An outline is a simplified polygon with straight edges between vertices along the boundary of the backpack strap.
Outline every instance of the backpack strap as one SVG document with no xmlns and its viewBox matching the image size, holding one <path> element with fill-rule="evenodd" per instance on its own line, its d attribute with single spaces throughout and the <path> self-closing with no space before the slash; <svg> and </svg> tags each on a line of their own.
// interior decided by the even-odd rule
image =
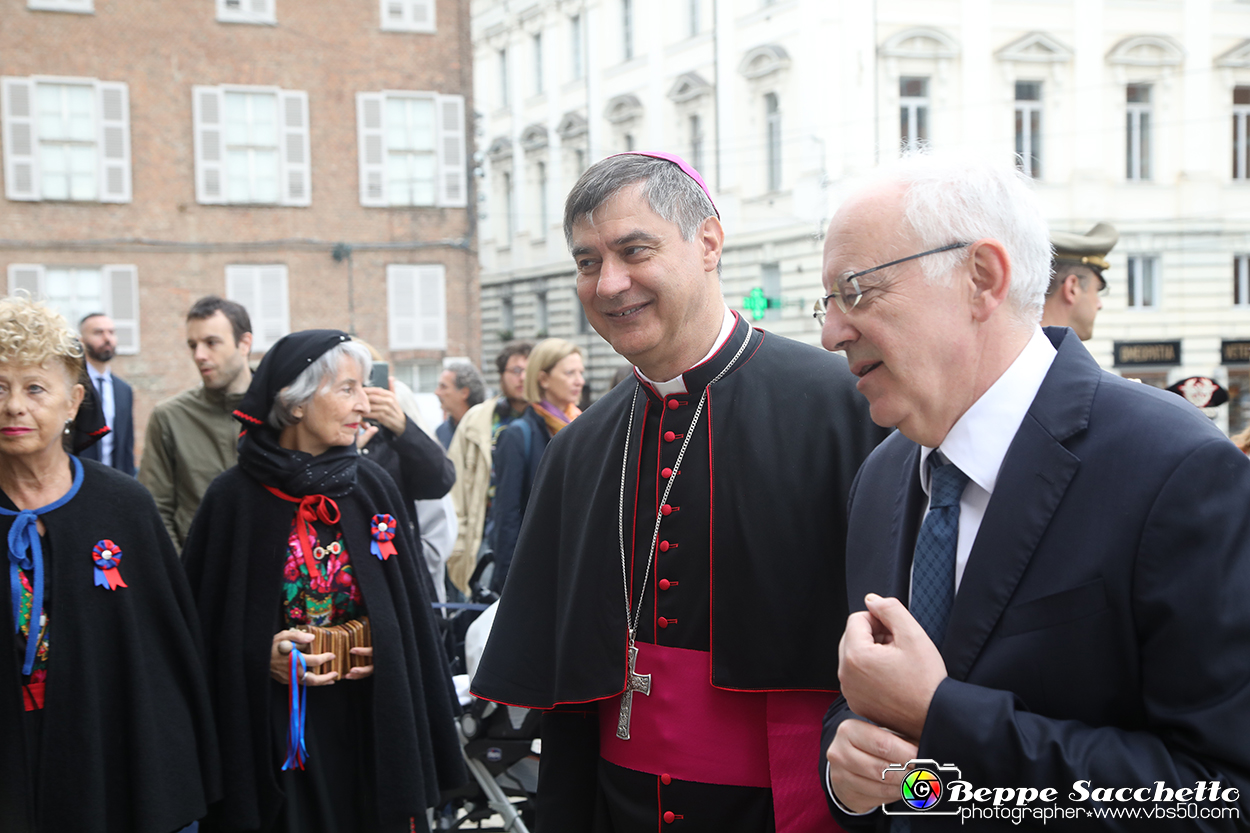
<svg viewBox="0 0 1250 833">
<path fill-rule="evenodd" d="M 522 416 L 515 421 L 522 432 L 524 436 L 524 455 L 528 465 L 529 460 L 532 448 L 532 430 L 526 419 Z"/>
</svg>

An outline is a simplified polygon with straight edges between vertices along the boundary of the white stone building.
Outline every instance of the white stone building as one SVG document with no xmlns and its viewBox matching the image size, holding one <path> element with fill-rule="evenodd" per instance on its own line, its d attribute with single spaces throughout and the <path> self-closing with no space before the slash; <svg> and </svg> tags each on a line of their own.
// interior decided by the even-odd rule
<svg viewBox="0 0 1250 833">
<path fill-rule="evenodd" d="M 1109 289 L 1089 347 L 1102 365 L 1158 385 L 1205 374 L 1230 387 L 1235 402 L 1209 412 L 1225 429 L 1244 427 L 1250 414 L 1250 3 L 1204 0 L 503 0 L 472 0 L 472 15 L 480 176 L 483 357 L 494 355 L 502 333 L 524 338 L 547 334 L 572 338 L 586 347 L 595 396 L 621 361 L 582 318 L 561 226 L 563 198 L 581 170 L 592 161 L 632 147 L 676 152 L 691 160 L 709 183 L 727 229 L 723 287 L 729 304 L 740 311 L 753 288 L 782 301 L 759 325 L 816 344 L 820 332 L 809 311 L 820 290 L 821 237 L 847 179 L 916 140 L 1008 158 L 1019 151 L 1036 179 L 1052 228 L 1082 232 L 1103 219 L 1119 227 L 1122 239 L 1110 256 Z"/>
</svg>

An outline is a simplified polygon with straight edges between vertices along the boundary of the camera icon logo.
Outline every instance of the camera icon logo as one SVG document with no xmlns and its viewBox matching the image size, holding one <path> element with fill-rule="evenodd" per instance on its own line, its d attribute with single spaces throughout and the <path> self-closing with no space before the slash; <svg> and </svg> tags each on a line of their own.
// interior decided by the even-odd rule
<svg viewBox="0 0 1250 833">
<path fill-rule="evenodd" d="M 884 813 L 891 815 L 957 815 L 958 809 L 938 809 L 946 792 L 946 785 L 953 781 L 961 780 L 961 771 L 954 764 L 939 764 L 931 759 L 914 759 L 904 764 L 892 764 L 882 772 L 883 780 L 889 772 L 901 772 L 905 773 L 900 785 L 901 805 L 886 805 L 882 808 Z"/>
</svg>

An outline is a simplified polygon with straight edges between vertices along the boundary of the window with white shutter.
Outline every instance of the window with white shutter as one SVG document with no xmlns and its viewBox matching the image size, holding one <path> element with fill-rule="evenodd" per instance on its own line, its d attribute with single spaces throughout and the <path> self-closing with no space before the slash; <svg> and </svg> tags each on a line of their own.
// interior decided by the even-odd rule
<svg viewBox="0 0 1250 833">
<path fill-rule="evenodd" d="M 463 95 L 440 95 L 438 99 L 440 114 L 439 122 L 440 138 L 439 178 L 440 188 L 440 205 L 451 207 L 464 207 L 467 203 L 467 180 L 465 150 L 465 112 Z"/>
<path fill-rule="evenodd" d="M 101 82 L 98 86 L 99 114 L 100 180 L 99 198 L 101 202 L 131 202 L 131 180 L 128 93 L 127 84 Z"/>
<path fill-rule="evenodd" d="M 197 202 L 201 204 L 225 204 L 223 152 L 223 126 L 222 122 L 223 94 L 221 88 L 194 86 L 193 93 L 194 147 L 195 153 Z"/>
<path fill-rule="evenodd" d="M 311 204 L 310 181 L 308 98 L 306 91 L 285 91 L 280 93 L 282 126 L 283 164 L 283 194 L 286 205 L 307 206 Z"/>
<path fill-rule="evenodd" d="M 7 198 L 28 201 L 45 200 L 131 202 L 131 165 L 127 84 L 116 82 L 105 82 L 94 79 L 32 76 L 0 78 L 0 119 L 3 123 L 4 166 Z"/>
<path fill-rule="evenodd" d="M 86 14 L 93 13 L 93 0 L 28 0 L 27 8 L 32 10 L 70 12 Z"/>
<path fill-rule="evenodd" d="M 386 97 L 380 93 L 357 93 L 358 144 L 360 200 L 361 205 L 368 207 L 386 206 L 385 180 L 386 170 L 384 156 L 383 109 Z"/>
<path fill-rule="evenodd" d="M 116 353 L 123 355 L 139 353 L 139 340 L 138 289 L 137 268 L 133 265 L 115 264 L 102 267 L 104 278 L 104 301 L 103 308 L 114 321 L 117 343 Z"/>
<path fill-rule="evenodd" d="M 0 80 L 0 107 L 2 107 L 4 164 L 6 197 L 11 200 L 39 200 L 34 114 L 34 83 L 30 79 L 6 77 Z"/>
<path fill-rule="evenodd" d="M 431 33 L 435 31 L 435 0 L 380 0 L 381 29 L 388 31 L 424 32 Z"/>
<path fill-rule="evenodd" d="M 275 0 L 216 0 L 217 18 L 219 22 L 258 24 L 276 24 L 276 17 Z"/>
<path fill-rule="evenodd" d="M 311 171 L 309 145 L 309 110 L 307 93 L 268 87 L 223 86 L 217 87 L 197 86 L 192 89 L 196 166 L 197 201 L 203 204 L 256 204 L 306 206 L 311 205 Z"/>
<path fill-rule="evenodd" d="M 290 332 L 288 292 L 288 274 L 286 264 L 262 264 L 258 265 L 231 265 L 226 267 L 226 297 L 243 305 L 248 312 L 253 328 L 253 350 L 264 351 L 280 338 Z"/>
<path fill-rule="evenodd" d="M 465 113 L 463 96 L 415 91 L 385 91 L 357 94 L 358 145 L 361 204 L 365 206 L 426 206 L 463 207 L 467 205 L 467 177 L 465 147 Z"/>
<path fill-rule="evenodd" d="M 40 298 L 43 280 L 44 266 L 35 264 L 10 264 L 8 268 L 8 278 L 7 295 L 14 295 L 21 291 L 28 293 L 33 298 Z"/>
<path fill-rule="evenodd" d="M 391 351 L 415 349 L 446 350 L 445 266 L 438 264 L 393 264 L 387 266 L 387 284 L 389 347 Z"/>
<path fill-rule="evenodd" d="M 39 264 L 10 264 L 8 268 L 8 293 L 12 295 L 20 290 L 28 292 L 35 298 L 45 302 L 62 314 L 73 328 L 77 328 L 78 322 L 89 313 L 102 311 L 113 319 L 116 324 L 119 354 L 135 354 L 139 352 L 139 299 L 137 267 L 131 264 L 117 264 L 98 266 L 63 266 Z"/>
</svg>

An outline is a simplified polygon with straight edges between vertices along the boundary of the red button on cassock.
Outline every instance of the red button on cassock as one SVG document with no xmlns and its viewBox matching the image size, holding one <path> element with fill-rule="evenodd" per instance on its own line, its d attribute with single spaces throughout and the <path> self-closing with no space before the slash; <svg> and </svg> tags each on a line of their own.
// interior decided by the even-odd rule
<svg viewBox="0 0 1250 833">
<path fill-rule="evenodd" d="M 670 585 L 669 580 L 665 579 L 661 579 L 658 583 L 658 585 L 661 590 L 665 590 L 669 589 Z"/>
<path fill-rule="evenodd" d="M 675 399 L 669 399 L 666 406 L 670 409 L 676 409 L 680 407 L 681 403 Z"/>
<path fill-rule="evenodd" d="M 661 541 L 658 548 L 662 552 L 667 552 L 670 548 L 671 544 L 667 541 Z"/>
<path fill-rule="evenodd" d="M 675 432 L 668 431 L 663 435 L 665 442 L 673 442 L 676 438 Z"/>
<path fill-rule="evenodd" d="M 672 811 L 666 811 L 663 816 L 664 822 L 670 824 L 675 820 L 676 816 Z"/>
<path fill-rule="evenodd" d="M 661 514 L 665 516 L 670 515 L 672 511 L 672 507 L 667 504 L 661 505 Z"/>
<path fill-rule="evenodd" d="M 660 628 L 667 628 L 669 621 L 666 617 L 661 617 L 656 621 Z"/>
<path fill-rule="evenodd" d="M 666 479 L 670 478 L 673 473 L 673 469 L 666 467 L 661 470 L 661 476 Z"/>
<path fill-rule="evenodd" d="M 671 776 L 667 773 L 663 773 L 660 778 L 662 784 L 667 785 L 671 784 Z"/>
</svg>

